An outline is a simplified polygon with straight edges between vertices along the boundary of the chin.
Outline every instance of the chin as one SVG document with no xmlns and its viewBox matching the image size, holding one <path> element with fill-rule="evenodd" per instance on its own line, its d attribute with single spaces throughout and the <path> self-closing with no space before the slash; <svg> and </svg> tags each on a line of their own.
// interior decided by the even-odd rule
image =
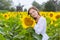
<svg viewBox="0 0 60 40">
<path fill-rule="evenodd" d="M 38 16 L 33 16 L 36 18 Z"/>
<path fill-rule="evenodd" d="M 33 18 L 38 18 L 36 16 Z"/>
</svg>

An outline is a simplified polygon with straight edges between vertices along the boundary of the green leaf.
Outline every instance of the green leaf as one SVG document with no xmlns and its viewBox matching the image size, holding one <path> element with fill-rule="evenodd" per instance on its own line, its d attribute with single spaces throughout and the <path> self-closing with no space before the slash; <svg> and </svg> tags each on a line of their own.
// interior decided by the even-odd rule
<svg viewBox="0 0 60 40">
<path fill-rule="evenodd" d="M 6 38 L 4 38 L 4 37 L 1 33 L 0 36 L 0 40 L 6 40 Z"/>
<path fill-rule="evenodd" d="M 37 40 L 41 40 L 42 38 L 42 36 L 35 33 L 34 32 L 33 37 Z"/>
</svg>

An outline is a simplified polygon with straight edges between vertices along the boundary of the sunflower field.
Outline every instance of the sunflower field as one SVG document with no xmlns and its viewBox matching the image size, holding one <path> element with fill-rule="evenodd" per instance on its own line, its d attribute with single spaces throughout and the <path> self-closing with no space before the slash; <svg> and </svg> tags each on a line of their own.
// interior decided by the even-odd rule
<svg viewBox="0 0 60 40">
<path fill-rule="evenodd" d="M 30 15 L 29 16 L 27 12 L 6 12 L 4 13 L 0 12 L 0 40 L 41 40 L 42 39 L 42 35 L 37 35 L 34 30 L 34 28 L 33 30 L 35 23 L 36 25 L 36 22 Z M 50 38 L 48 39 L 51 40 L 60 40 L 60 12 L 40 12 L 40 15 L 44 16 L 46 18 L 47 22 L 47 27 L 46 32 Z"/>
</svg>

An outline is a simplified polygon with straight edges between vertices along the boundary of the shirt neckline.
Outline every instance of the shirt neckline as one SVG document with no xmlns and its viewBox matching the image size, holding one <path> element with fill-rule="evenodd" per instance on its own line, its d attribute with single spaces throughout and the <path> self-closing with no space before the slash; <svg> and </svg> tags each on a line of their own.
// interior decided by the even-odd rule
<svg viewBox="0 0 60 40">
<path fill-rule="evenodd" d="M 40 16 L 40 17 L 37 23 L 38 23 L 42 16 Z"/>
</svg>

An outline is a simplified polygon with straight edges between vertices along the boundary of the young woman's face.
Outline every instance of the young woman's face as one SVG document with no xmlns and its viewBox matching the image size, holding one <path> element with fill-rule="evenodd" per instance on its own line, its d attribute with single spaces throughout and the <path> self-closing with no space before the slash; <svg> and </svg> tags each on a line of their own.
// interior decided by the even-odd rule
<svg viewBox="0 0 60 40">
<path fill-rule="evenodd" d="M 32 9 L 31 8 L 29 12 L 32 17 L 36 18 L 38 16 L 38 12 L 36 10 Z"/>
</svg>

